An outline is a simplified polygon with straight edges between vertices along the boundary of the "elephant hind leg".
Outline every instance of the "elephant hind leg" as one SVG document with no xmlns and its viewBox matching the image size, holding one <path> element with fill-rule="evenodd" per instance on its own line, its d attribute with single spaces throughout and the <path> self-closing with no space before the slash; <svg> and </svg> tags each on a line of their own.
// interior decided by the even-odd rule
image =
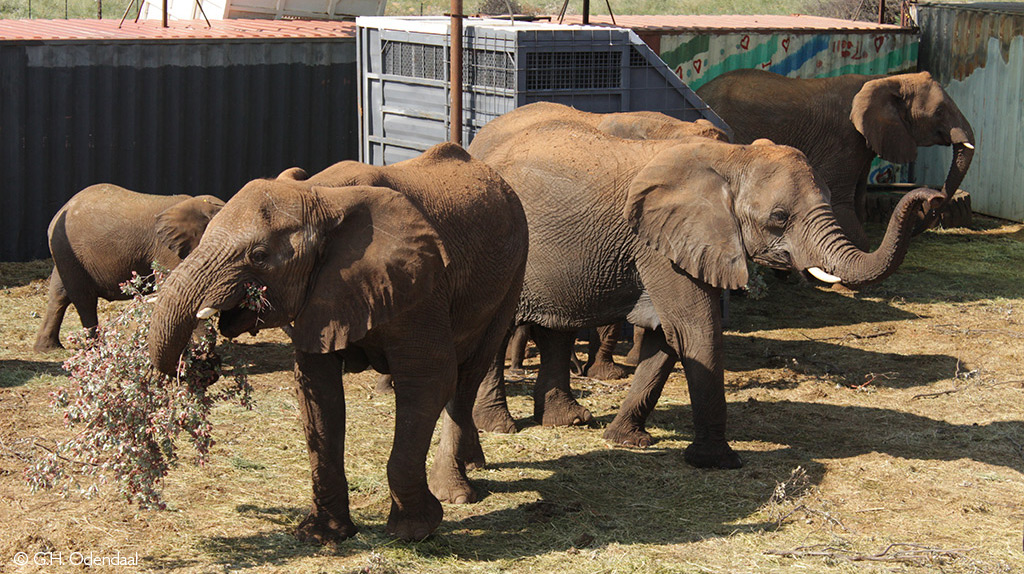
<svg viewBox="0 0 1024 574">
<path fill-rule="evenodd" d="M 664 333 L 660 329 L 653 331 L 648 330 L 641 339 L 638 354 L 639 363 L 627 395 L 614 419 L 604 432 L 603 438 L 615 444 L 629 447 L 644 448 L 653 444 L 654 440 L 645 428 L 647 418 L 653 410 L 678 359 L 676 354 L 665 340 Z"/>
<path fill-rule="evenodd" d="M 504 362 L 499 350 L 492 359 L 488 369 L 479 384 L 472 414 L 476 428 L 490 432 L 509 434 L 514 433 L 518 430 L 508 408 L 504 377 Z M 510 332 L 505 335 L 502 344 L 507 346 L 508 337 L 512 336 Z"/>
<path fill-rule="evenodd" d="M 38 332 L 33 349 L 38 353 L 64 348 L 60 340 L 60 328 L 64 318 L 66 310 L 71 303 L 57 268 L 55 266 L 50 275 L 47 304 L 42 324 Z"/>
<path fill-rule="evenodd" d="M 428 482 L 432 493 L 440 500 L 453 503 L 468 503 L 477 501 L 477 495 L 468 478 L 466 471 L 485 466 L 485 459 L 476 425 L 474 407 L 482 381 L 502 362 L 502 349 L 506 349 L 508 327 L 512 322 L 519 294 L 516 290 L 509 293 L 500 311 L 492 319 L 474 353 L 459 365 L 455 396 L 448 404 L 444 413 L 440 440 Z"/>
<path fill-rule="evenodd" d="M 613 358 L 621 330 L 621 321 L 616 323 L 599 327 L 593 331 L 589 345 L 589 354 L 587 366 L 585 372 L 586 376 L 602 380 L 615 380 L 624 378 L 630 373 L 627 369 L 615 363 Z"/>
<path fill-rule="evenodd" d="M 569 365 L 575 339 L 575 333 L 557 331 L 534 325 L 533 331 L 541 356 L 541 364 L 534 390 L 534 420 L 545 426 L 558 426 L 581 425 L 589 423 L 593 418 L 590 412 L 576 401 L 569 385 Z"/>
</svg>

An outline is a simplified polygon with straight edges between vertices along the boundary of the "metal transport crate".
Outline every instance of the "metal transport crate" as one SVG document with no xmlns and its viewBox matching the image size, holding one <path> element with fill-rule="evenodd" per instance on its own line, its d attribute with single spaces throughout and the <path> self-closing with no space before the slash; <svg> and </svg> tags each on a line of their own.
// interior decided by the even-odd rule
<svg viewBox="0 0 1024 574">
<path fill-rule="evenodd" d="M 590 112 L 657 111 L 685 120 L 704 118 L 727 130 L 725 123 L 698 98 L 632 30 L 615 27 L 564 25 L 542 22 L 513 22 L 509 20 L 470 18 L 464 22 L 464 105 L 463 141 L 467 146 L 480 128 L 489 121 L 520 106 L 537 101 L 552 101 Z M 414 157 L 433 145 L 446 140 L 449 129 L 449 19 L 441 17 L 361 17 L 356 19 L 361 137 L 360 160 L 381 166 Z"/>
</svg>

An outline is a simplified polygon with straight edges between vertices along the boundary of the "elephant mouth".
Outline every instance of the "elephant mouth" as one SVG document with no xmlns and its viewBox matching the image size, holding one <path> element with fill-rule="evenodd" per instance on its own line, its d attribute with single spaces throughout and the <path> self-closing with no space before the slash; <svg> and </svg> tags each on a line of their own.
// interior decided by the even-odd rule
<svg viewBox="0 0 1024 574">
<path fill-rule="evenodd" d="M 785 270 L 789 270 L 795 268 L 789 252 L 769 250 L 755 255 L 750 258 L 755 262 L 760 265 L 774 269 Z"/>
<path fill-rule="evenodd" d="M 218 323 L 218 329 L 222 335 L 230 339 L 247 332 L 252 335 L 256 335 L 261 328 L 267 327 L 256 311 L 237 307 L 232 309 L 221 311 Z"/>
</svg>

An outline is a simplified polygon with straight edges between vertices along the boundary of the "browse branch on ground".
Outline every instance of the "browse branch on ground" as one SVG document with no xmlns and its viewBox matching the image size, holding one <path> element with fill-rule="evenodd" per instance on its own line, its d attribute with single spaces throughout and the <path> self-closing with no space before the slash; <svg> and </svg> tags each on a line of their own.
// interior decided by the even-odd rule
<svg viewBox="0 0 1024 574">
<path fill-rule="evenodd" d="M 251 390 L 244 369 L 235 367 L 226 370 L 215 350 L 216 334 L 209 320 L 203 324 L 183 354 L 175 378 L 159 373 L 149 362 L 147 339 L 154 297 L 167 272 L 155 266 L 152 276 L 135 276 L 121 287 L 132 299 L 121 312 L 99 327 L 93 340 L 80 335 L 71 336 L 71 343 L 79 349 L 63 364 L 69 375 L 69 384 L 51 393 L 51 407 L 62 412 L 65 425 L 76 432 L 73 436 L 51 448 L 35 445 L 45 453 L 26 470 L 26 478 L 33 489 L 60 487 L 64 492 L 73 486 L 86 495 L 96 493 L 102 484 L 112 481 L 120 494 L 144 507 L 165 507 L 157 487 L 170 468 L 178 462 L 175 441 L 184 432 L 196 451 L 196 464 L 205 465 L 213 442 L 209 413 L 216 404 L 236 401 L 245 408 L 251 407 Z M 231 383 L 213 386 L 224 374 L 230 374 Z"/>
</svg>

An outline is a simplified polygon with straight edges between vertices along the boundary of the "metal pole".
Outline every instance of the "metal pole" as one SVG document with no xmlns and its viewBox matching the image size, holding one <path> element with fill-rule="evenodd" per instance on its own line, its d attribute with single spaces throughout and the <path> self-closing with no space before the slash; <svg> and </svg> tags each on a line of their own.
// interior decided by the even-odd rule
<svg viewBox="0 0 1024 574">
<path fill-rule="evenodd" d="M 878 24 L 885 24 L 885 0 L 879 0 L 878 9 Z"/>
<path fill-rule="evenodd" d="M 450 132 L 449 141 L 458 145 L 462 146 L 463 107 L 462 102 L 462 57 L 463 53 L 462 44 L 463 28 L 462 17 L 462 0 L 451 0 L 450 63 L 450 95 L 451 99 L 450 114 Z"/>
<path fill-rule="evenodd" d="M 590 0 L 583 0 L 583 11 L 582 22 L 584 25 L 589 24 L 589 20 Z"/>
<path fill-rule="evenodd" d="M 167 28 L 168 26 L 168 8 L 169 0 L 163 0 L 162 3 L 163 12 L 162 19 L 162 27 Z"/>
<path fill-rule="evenodd" d="M 97 0 L 97 19 L 101 19 L 103 18 L 102 9 L 102 0 Z"/>
</svg>

